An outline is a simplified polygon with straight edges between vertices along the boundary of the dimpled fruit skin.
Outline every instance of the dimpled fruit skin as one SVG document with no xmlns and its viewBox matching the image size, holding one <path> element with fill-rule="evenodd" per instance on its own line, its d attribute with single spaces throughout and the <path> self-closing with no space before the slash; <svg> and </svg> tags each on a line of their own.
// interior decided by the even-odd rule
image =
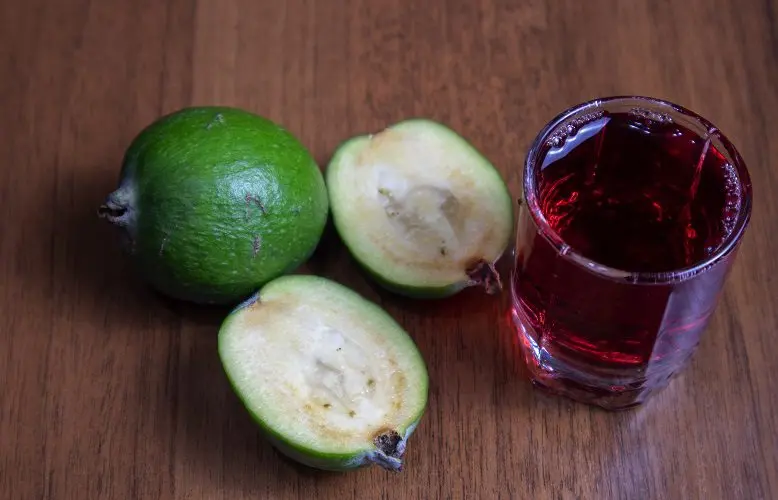
<svg viewBox="0 0 778 500">
<path fill-rule="evenodd" d="M 309 258 L 320 240 L 328 214 L 328 198 L 321 171 L 305 147 L 292 135 L 271 121 L 246 111 L 223 107 L 195 107 L 184 109 L 161 118 L 142 131 L 128 148 L 122 168 L 120 187 L 128 192 L 134 212 L 128 226 L 128 250 L 145 279 L 163 293 L 181 299 L 203 303 L 231 303 L 243 298 L 271 279 L 292 271 Z"/>
</svg>

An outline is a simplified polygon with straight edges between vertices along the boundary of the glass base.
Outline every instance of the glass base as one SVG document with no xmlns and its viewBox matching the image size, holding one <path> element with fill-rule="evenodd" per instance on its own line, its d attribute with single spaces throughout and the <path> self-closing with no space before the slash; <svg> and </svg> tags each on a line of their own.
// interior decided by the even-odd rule
<svg viewBox="0 0 778 500">
<path fill-rule="evenodd" d="M 607 368 L 583 364 L 580 360 L 572 361 L 566 358 L 560 353 L 551 353 L 548 346 L 537 345 L 536 337 L 520 319 L 514 310 L 512 316 L 519 343 L 531 381 L 534 386 L 550 394 L 566 397 L 575 401 L 600 407 L 606 410 L 614 411 L 631 409 L 642 405 L 653 395 L 666 387 L 675 375 L 680 372 L 687 363 L 689 358 L 668 370 L 669 367 L 652 367 L 647 364 L 639 367 L 620 368 Z M 658 371 L 652 368 L 666 368 Z"/>
</svg>

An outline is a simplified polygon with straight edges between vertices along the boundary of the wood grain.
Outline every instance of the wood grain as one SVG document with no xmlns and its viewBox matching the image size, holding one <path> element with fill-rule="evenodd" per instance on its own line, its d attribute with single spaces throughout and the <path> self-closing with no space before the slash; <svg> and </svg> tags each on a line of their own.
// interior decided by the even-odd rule
<svg viewBox="0 0 778 500">
<path fill-rule="evenodd" d="M 254 498 L 391 499 L 778 499 L 778 327 L 778 202 L 771 191 L 777 184 L 778 1 L 772 0 L 555 0 L 287 0 L 146 0 L 124 1 L 68 0 L 1 0 L 0 5 L 0 160 L 0 499 L 231 499 Z M 155 295 L 133 276 L 108 231 L 95 217 L 95 209 L 116 182 L 121 155 L 136 132 L 160 114 L 191 104 L 226 104 L 245 107 L 281 122 L 301 138 L 324 165 L 340 141 L 410 116 L 426 116 L 446 122 L 467 137 L 500 167 L 514 194 L 519 194 L 520 166 L 531 139 L 554 114 L 582 100 L 610 94 L 643 94 L 668 99 L 692 108 L 716 123 L 737 145 L 751 169 L 755 193 L 754 218 L 718 310 L 691 367 L 645 407 L 633 412 L 612 414 L 537 393 L 527 383 L 505 318 L 505 301 L 468 292 L 450 300 L 421 304 L 379 292 L 358 270 L 330 231 L 306 270 L 338 279 L 380 303 L 412 333 L 430 366 L 430 408 L 409 447 L 406 470 L 398 476 L 371 468 L 344 475 L 314 472 L 283 460 L 266 444 L 228 386 L 216 355 L 215 332 L 225 311 L 177 304 Z"/>
</svg>

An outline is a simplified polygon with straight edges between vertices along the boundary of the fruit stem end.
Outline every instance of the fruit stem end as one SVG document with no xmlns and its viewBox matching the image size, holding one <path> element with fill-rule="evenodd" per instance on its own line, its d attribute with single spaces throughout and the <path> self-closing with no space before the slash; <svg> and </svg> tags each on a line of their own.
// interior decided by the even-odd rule
<svg viewBox="0 0 778 500">
<path fill-rule="evenodd" d="M 469 286 L 483 286 L 489 295 L 493 295 L 501 291 L 503 287 L 500 275 L 494 264 L 480 259 L 467 269 L 466 273 L 470 279 Z"/>
<path fill-rule="evenodd" d="M 389 456 L 379 451 L 375 451 L 369 455 L 368 460 L 372 463 L 381 467 L 386 470 L 393 472 L 401 472 L 403 467 L 402 459 Z"/>
<path fill-rule="evenodd" d="M 402 456 L 405 452 L 406 442 L 399 433 L 393 430 L 387 430 L 375 436 L 374 441 L 376 449 L 368 455 L 367 460 L 387 470 L 394 472 L 401 472 L 403 467 Z"/>
<path fill-rule="evenodd" d="M 113 224 L 121 227 L 128 226 L 130 222 L 132 214 L 132 209 L 130 205 L 130 196 L 126 189 L 119 188 L 108 196 L 105 202 L 98 208 L 97 213 L 99 218 L 104 219 Z"/>
</svg>

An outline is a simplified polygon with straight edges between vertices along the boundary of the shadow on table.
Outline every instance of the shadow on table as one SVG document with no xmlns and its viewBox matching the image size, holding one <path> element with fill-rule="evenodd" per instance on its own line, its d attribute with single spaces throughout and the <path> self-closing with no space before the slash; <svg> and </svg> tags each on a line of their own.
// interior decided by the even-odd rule
<svg viewBox="0 0 778 500">
<path fill-rule="evenodd" d="M 145 285 L 135 278 L 127 260 L 123 258 L 116 242 L 116 232 L 97 217 L 97 210 L 107 194 L 115 188 L 116 179 L 112 176 L 98 177 L 75 177 L 68 183 L 67 172 L 79 169 L 58 168 L 63 173 L 54 195 L 35 200 L 32 205 L 39 214 L 24 214 L 44 222 L 32 228 L 28 227 L 23 229 L 37 231 L 33 238 L 24 236 L 27 245 L 50 245 L 51 257 L 48 262 L 37 262 L 28 272 L 26 285 L 68 293 L 67 300 L 72 301 L 79 300 L 77 305 L 85 307 L 117 308 L 122 315 L 121 320 L 127 320 L 128 324 L 143 317 L 145 307 L 149 302 Z M 121 308 L 115 307 L 117 301 L 121 301 Z"/>
</svg>

